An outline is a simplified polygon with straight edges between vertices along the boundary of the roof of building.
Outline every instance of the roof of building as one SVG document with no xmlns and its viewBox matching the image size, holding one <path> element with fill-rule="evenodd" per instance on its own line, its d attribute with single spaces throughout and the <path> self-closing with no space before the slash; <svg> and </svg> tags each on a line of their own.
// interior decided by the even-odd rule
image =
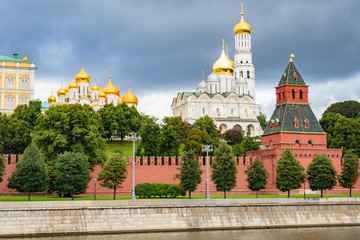
<svg viewBox="0 0 360 240">
<path fill-rule="evenodd" d="M 14 54 L 13 57 L 9 57 L 1 55 L 0 56 L 0 61 L 9 62 L 15 62 L 30 63 L 34 63 L 31 61 L 27 60 L 19 59 L 17 54 Z"/>
<path fill-rule="evenodd" d="M 323 134 L 324 133 L 320 125 L 309 104 L 303 104 L 295 103 L 297 104 L 289 103 L 283 103 L 285 104 L 277 105 L 275 109 L 265 130 L 264 135 L 282 132 L 310 133 L 319 133 Z M 305 122 L 306 122 L 308 119 L 309 123 L 308 127 L 305 126 Z M 298 120 L 298 126 L 294 123 Z"/>
<path fill-rule="evenodd" d="M 290 61 L 287 66 L 279 82 L 278 86 L 287 85 L 291 84 L 292 85 L 306 85 L 306 84 L 301 75 L 297 69 L 295 65 L 292 61 Z"/>
</svg>

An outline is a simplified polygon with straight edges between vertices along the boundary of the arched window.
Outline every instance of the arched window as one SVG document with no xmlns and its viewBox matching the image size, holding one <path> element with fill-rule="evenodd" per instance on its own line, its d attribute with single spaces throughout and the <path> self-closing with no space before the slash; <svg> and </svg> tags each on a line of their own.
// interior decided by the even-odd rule
<svg viewBox="0 0 360 240">
<path fill-rule="evenodd" d="M 250 71 L 247 71 L 247 78 L 250 78 Z"/>
<path fill-rule="evenodd" d="M 282 99 L 285 99 L 285 93 L 283 89 L 282 92 Z"/>
<path fill-rule="evenodd" d="M 300 90 L 300 99 L 303 99 L 303 90 Z"/>
<path fill-rule="evenodd" d="M 296 90 L 292 89 L 292 99 L 295 99 L 295 91 Z"/>
<path fill-rule="evenodd" d="M 279 90 L 278 93 L 278 99 L 281 100 L 281 95 Z"/>
<path fill-rule="evenodd" d="M 14 89 L 14 78 L 7 78 L 7 83 L 6 81 L 7 89 Z"/>
<path fill-rule="evenodd" d="M 243 77 L 243 71 L 240 71 L 240 77 Z"/>
<path fill-rule="evenodd" d="M 300 140 L 296 140 L 295 142 L 296 144 L 300 144 Z"/>
</svg>

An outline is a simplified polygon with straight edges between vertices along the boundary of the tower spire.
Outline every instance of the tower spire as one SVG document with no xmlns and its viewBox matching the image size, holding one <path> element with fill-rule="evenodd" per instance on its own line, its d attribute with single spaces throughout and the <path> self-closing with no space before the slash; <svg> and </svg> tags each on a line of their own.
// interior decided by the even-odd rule
<svg viewBox="0 0 360 240">
<path fill-rule="evenodd" d="M 243 16 L 244 15 L 243 8 L 244 3 L 241 3 L 241 16 Z"/>
<path fill-rule="evenodd" d="M 202 82 L 204 82 L 204 70 L 202 70 Z"/>
<path fill-rule="evenodd" d="M 293 62 L 292 58 L 296 56 L 294 54 L 290 54 L 290 58 L 289 62 Z"/>
<path fill-rule="evenodd" d="M 226 43 L 226 55 L 228 58 L 228 45 Z"/>
<path fill-rule="evenodd" d="M 224 50 L 225 46 L 224 39 L 222 39 L 223 43 L 223 47 L 222 47 Z"/>
</svg>

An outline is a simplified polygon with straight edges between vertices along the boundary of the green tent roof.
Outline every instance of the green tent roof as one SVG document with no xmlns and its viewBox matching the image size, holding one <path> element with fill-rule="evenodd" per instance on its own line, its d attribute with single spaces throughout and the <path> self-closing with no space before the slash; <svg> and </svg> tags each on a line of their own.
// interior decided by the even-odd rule
<svg viewBox="0 0 360 240">
<path fill-rule="evenodd" d="M 298 70 L 293 62 L 289 62 L 279 82 L 278 86 L 287 85 L 287 84 L 296 85 L 306 85 L 306 84 Z M 294 79 L 294 75 L 296 74 L 297 78 Z"/>
<path fill-rule="evenodd" d="M 25 60 L 19 59 L 18 60 L 18 55 L 16 54 L 15 53 L 13 57 L 9 57 L 1 55 L 0 56 L 0 61 L 11 62 L 17 62 L 28 63 L 32 63 L 32 61 Z"/>
</svg>

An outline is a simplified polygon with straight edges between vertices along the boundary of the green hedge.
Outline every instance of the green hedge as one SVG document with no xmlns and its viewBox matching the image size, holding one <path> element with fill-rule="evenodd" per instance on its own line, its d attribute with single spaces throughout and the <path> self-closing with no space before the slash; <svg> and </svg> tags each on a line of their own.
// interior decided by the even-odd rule
<svg viewBox="0 0 360 240">
<path fill-rule="evenodd" d="M 135 193 L 137 197 L 142 198 L 151 198 L 155 197 L 162 198 L 167 198 L 169 197 L 174 198 L 180 195 L 180 196 L 184 196 L 186 195 L 186 191 L 178 184 L 153 183 L 140 183 L 142 184 L 137 184 L 135 187 Z"/>
</svg>

